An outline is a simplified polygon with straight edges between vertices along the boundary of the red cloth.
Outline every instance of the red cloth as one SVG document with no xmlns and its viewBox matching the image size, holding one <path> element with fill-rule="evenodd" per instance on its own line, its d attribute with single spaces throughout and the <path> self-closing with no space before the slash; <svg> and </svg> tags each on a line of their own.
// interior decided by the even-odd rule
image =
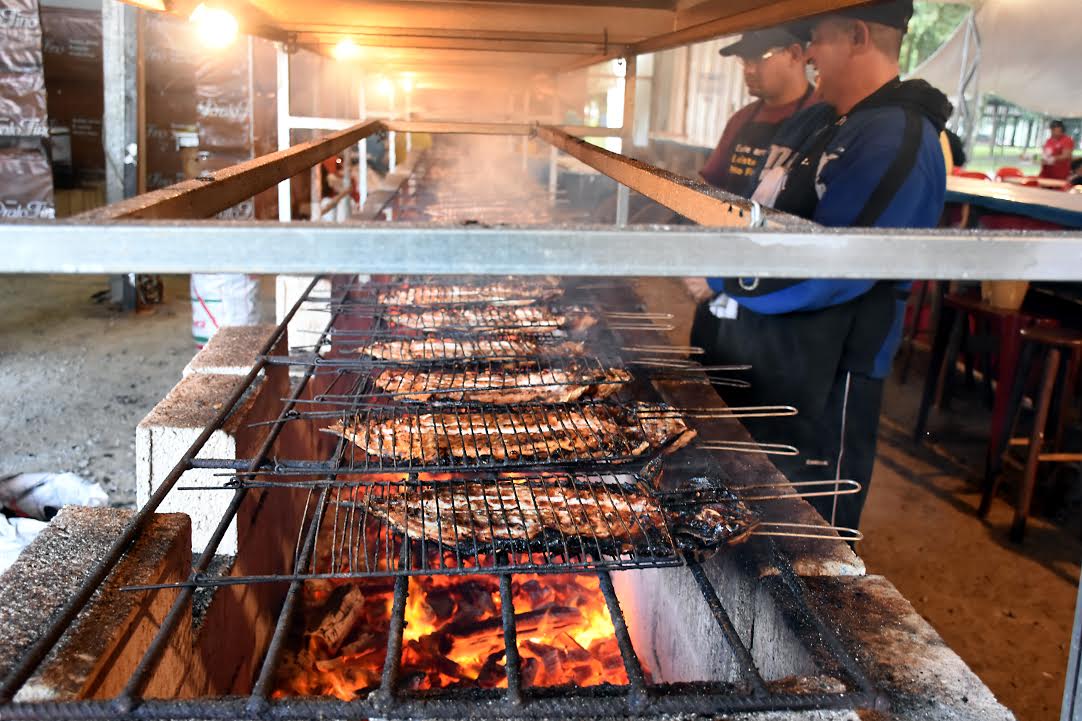
<svg viewBox="0 0 1082 721">
<path fill-rule="evenodd" d="M 1042 163 L 1040 177 L 1065 180 L 1071 175 L 1071 157 L 1048 164 Z M 1044 155 L 1049 156 L 1060 155 L 1065 152 L 1074 150 L 1074 140 L 1068 135 L 1064 134 L 1057 137 L 1050 137 L 1044 145 Z"/>
<path fill-rule="evenodd" d="M 780 124 L 798 111 L 818 102 L 818 94 L 813 92 L 810 96 L 782 106 L 766 106 L 760 99 L 744 107 L 731 117 L 716 148 L 711 154 L 700 173 L 705 181 L 716 187 L 723 187 L 729 172 L 730 160 L 736 136 L 745 125 L 753 119 L 759 122 Z"/>
</svg>

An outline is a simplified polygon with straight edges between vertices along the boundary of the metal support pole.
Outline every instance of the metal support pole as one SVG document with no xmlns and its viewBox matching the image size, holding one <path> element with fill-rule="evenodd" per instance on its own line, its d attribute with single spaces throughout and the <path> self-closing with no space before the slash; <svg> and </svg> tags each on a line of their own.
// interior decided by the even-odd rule
<svg viewBox="0 0 1082 721">
<path fill-rule="evenodd" d="M 336 218 L 336 222 L 343 222 L 348 219 L 352 209 L 351 205 L 352 201 L 350 192 L 352 189 L 352 163 L 354 151 L 352 147 L 347 147 L 342 153 L 342 172 L 343 176 L 342 189 L 345 193 L 345 197 L 340 201 Z"/>
<path fill-rule="evenodd" d="M 549 156 L 548 179 L 548 191 L 551 203 L 555 205 L 558 188 L 558 151 L 554 146 L 550 148 Z M 555 125 L 559 124 L 561 119 L 559 115 L 560 106 L 558 76 L 553 76 L 551 81 L 553 89 L 552 114 L 550 118 L 550 122 Z"/>
<path fill-rule="evenodd" d="M 405 91 L 405 101 L 406 105 L 405 110 L 405 119 L 408 121 L 412 120 L 412 89 Z M 406 132 L 405 139 L 405 147 L 407 158 L 412 150 L 412 132 Z"/>
<path fill-rule="evenodd" d="M 636 55 L 630 55 L 625 58 L 625 65 L 623 111 L 621 127 L 622 147 L 620 151 L 626 153 L 631 146 L 633 138 L 634 118 L 635 114 L 637 59 Z"/>
<path fill-rule="evenodd" d="M 289 149 L 291 143 L 289 123 L 289 112 L 290 108 L 289 95 L 289 56 L 282 43 L 276 43 L 276 75 L 277 131 L 278 151 Z M 292 219 L 291 210 L 291 202 L 290 179 L 287 178 L 278 183 L 278 214 L 280 222 L 287 222 Z"/>
<path fill-rule="evenodd" d="M 555 204 L 558 188 L 558 151 L 555 147 L 551 147 L 549 154 L 548 181 L 548 192 L 551 203 Z"/>
<path fill-rule="evenodd" d="M 629 212 L 629 201 L 630 189 L 625 185 L 618 183 L 616 199 L 616 211 L 615 224 L 620 227 L 626 226 L 628 222 Z"/>
<path fill-rule="evenodd" d="M 1082 656 L 1082 582 L 1076 600 L 1075 616 L 1071 641 L 1060 721 L 1082 721 L 1082 676 L 1080 676 L 1080 656 Z"/>
<path fill-rule="evenodd" d="M 367 139 L 363 138 L 357 143 L 358 163 L 358 211 L 362 210 L 367 200 L 367 171 L 368 167 L 367 154 Z M 359 117 L 363 121 L 366 117 L 366 78 L 362 76 L 359 86 L 358 94 L 359 110 Z"/>
<path fill-rule="evenodd" d="M 397 164 L 396 151 L 396 131 L 390 131 L 387 133 L 388 141 L 388 172 L 389 174 L 394 172 Z"/>
<path fill-rule="evenodd" d="M 111 204 L 133 196 L 138 192 L 138 154 L 144 150 L 138 146 L 139 127 L 138 54 L 137 9 L 118 0 L 104 0 L 101 6 L 104 102 L 102 131 L 106 162 L 106 201 Z M 134 310 L 136 303 L 134 281 L 128 273 L 110 277 L 110 300 L 126 310 Z"/>
</svg>

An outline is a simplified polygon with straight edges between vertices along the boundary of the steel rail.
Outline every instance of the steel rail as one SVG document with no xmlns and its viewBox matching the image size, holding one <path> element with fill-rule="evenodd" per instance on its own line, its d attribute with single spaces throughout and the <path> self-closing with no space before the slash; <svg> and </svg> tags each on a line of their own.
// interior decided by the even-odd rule
<svg viewBox="0 0 1082 721">
<path fill-rule="evenodd" d="M 100 224 L 24 221 L 0 224 L 0 273 L 177 273 L 204 272 L 291 273 L 485 274 L 627 276 L 746 276 L 800 278 L 1082 280 L 1082 232 L 1039 232 L 861 229 L 724 230 L 687 226 L 643 226 L 618 229 L 610 226 L 582 225 L 538 228 L 369 223 L 337 224 L 261 221 L 214 221 L 192 222 L 146 221 Z"/>
<path fill-rule="evenodd" d="M 747 228 L 751 223 L 750 205 L 747 201 L 713 188 L 703 183 L 694 181 L 622 155 L 604 149 L 573 136 L 556 127 L 548 125 L 537 127 L 537 135 L 547 143 L 585 163 L 620 183 L 704 226 Z"/>
<path fill-rule="evenodd" d="M 382 121 L 375 120 L 357 124 L 326 137 L 314 140 L 230 166 L 204 178 L 191 179 L 77 215 L 76 219 L 99 221 L 126 219 L 173 218 L 206 218 L 242 202 L 282 181 L 308 169 L 334 154 L 383 129 Z"/>
</svg>

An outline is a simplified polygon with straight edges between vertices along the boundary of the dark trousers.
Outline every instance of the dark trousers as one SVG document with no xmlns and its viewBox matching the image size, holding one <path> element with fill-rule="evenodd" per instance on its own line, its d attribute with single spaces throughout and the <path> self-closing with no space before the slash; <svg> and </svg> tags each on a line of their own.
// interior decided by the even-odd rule
<svg viewBox="0 0 1082 721">
<path fill-rule="evenodd" d="M 829 387 L 808 390 L 807 398 L 822 398 L 825 391 L 825 404 L 802 408 L 799 399 L 780 398 L 774 390 L 776 384 L 756 383 L 756 377 L 765 375 L 752 368 L 750 389 L 719 389 L 726 402 L 732 405 L 758 405 L 791 404 L 797 406 L 799 413 L 792 417 L 744 419 L 743 423 L 757 442 L 792 444 L 801 452 L 796 456 L 770 456 L 775 465 L 793 482 L 837 478 L 856 481 L 863 486 L 859 494 L 807 499 L 827 520 L 844 527 L 858 529 L 873 470 L 884 380 L 838 368 L 833 374 L 807 379 Z M 738 339 L 726 324 L 734 321 L 714 318 L 704 304 L 698 311 L 693 327 L 691 343 L 706 350 L 701 362 L 709 364 L 741 363 L 747 360 L 736 346 L 740 343 L 755 343 L 755 338 Z M 755 359 L 760 363 L 774 363 L 772 374 L 788 367 L 799 369 L 810 365 L 791 357 L 762 358 Z M 817 353 L 814 343 L 800 352 Z M 758 332 L 770 332 L 768 325 L 757 328 Z M 789 379 L 799 383 L 802 378 Z"/>
</svg>

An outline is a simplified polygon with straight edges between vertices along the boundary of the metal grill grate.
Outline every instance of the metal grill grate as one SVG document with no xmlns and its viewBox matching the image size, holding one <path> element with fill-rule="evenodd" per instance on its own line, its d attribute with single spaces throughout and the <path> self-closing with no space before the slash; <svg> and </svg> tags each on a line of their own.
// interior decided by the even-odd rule
<svg viewBox="0 0 1082 721">
<path fill-rule="evenodd" d="M 581 401 L 573 404 L 527 403 L 503 406 L 491 405 L 450 404 L 429 408 L 361 404 L 356 414 L 333 411 L 298 412 L 295 419 L 336 418 L 325 431 L 346 438 L 351 444 L 343 453 L 342 470 L 346 472 L 427 471 L 483 470 L 494 467 L 511 468 L 544 465 L 623 463 L 664 450 L 675 450 L 690 441 L 696 433 L 685 424 L 680 411 L 661 404 L 618 405 L 602 401 Z"/>
<path fill-rule="evenodd" d="M 757 516 L 721 486 L 698 491 L 694 497 L 656 496 L 642 480 L 630 474 L 532 474 L 423 480 L 413 477 L 397 482 L 317 482 L 310 487 L 305 522 L 315 521 L 318 527 L 314 550 L 307 565 L 295 569 L 296 576 L 351 578 L 394 575 L 609 570 L 683 565 L 683 553 L 710 553 L 747 537 L 757 523 Z M 709 539 L 691 532 L 698 518 L 726 518 L 726 532 Z M 328 492 L 326 506 L 311 505 L 312 497 L 325 488 Z M 252 488 L 269 485 L 255 480 Z"/>
<path fill-rule="evenodd" d="M 382 330 L 334 330 L 331 335 L 336 347 L 345 356 L 361 357 L 377 362 L 420 364 L 442 364 L 460 362 L 467 359 L 480 362 L 507 361 L 517 362 L 533 358 L 550 362 L 571 357 L 583 357 L 586 353 L 583 341 L 548 335 L 526 336 L 493 334 L 487 337 L 477 337 L 446 332 L 435 335 L 420 336 Z"/>
</svg>

